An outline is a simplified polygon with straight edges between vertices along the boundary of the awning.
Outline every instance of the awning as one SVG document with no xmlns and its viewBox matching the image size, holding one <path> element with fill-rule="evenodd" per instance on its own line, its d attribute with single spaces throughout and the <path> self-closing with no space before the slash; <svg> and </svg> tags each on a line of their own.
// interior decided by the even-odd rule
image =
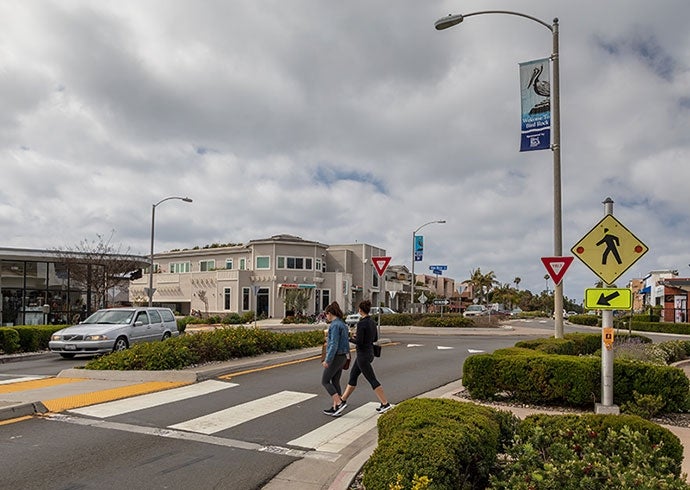
<svg viewBox="0 0 690 490">
<path fill-rule="evenodd" d="M 651 286 L 648 286 L 642 289 L 637 293 L 641 294 L 649 294 L 651 291 Z"/>
</svg>

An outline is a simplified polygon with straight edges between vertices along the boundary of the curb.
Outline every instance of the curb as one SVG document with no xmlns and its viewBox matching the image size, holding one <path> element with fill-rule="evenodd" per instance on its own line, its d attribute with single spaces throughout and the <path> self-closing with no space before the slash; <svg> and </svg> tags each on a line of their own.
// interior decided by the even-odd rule
<svg viewBox="0 0 690 490">
<path fill-rule="evenodd" d="M 38 414 L 43 414 L 48 412 L 48 409 L 39 401 L 35 402 L 29 402 L 0 408 L 0 421 L 3 421 L 28 416 L 32 416 Z"/>
</svg>

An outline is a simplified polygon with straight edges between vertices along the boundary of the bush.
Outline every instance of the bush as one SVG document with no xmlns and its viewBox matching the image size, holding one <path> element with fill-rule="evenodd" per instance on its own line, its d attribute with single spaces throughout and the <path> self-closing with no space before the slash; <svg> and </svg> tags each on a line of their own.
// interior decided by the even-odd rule
<svg viewBox="0 0 690 490">
<path fill-rule="evenodd" d="M 14 328 L 4 327 L 0 327 L 0 350 L 6 354 L 10 354 L 18 352 L 21 350 L 19 333 Z"/>
<path fill-rule="evenodd" d="M 431 480 L 430 488 L 439 489 L 472 488 L 483 488 L 495 463 L 497 454 L 512 437 L 517 421 L 512 414 L 473 404 L 444 399 L 409 399 L 378 419 L 379 439 L 377 447 L 363 469 L 363 482 L 368 490 L 387 490 L 396 483 L 413 481 L 415 477 L 423 476 Z"/>
<path fill-rule="evenodd" d="M 443 316 L 425 316 L 420 323 L 423 327 L 452 328 L 459 328 L 474 327 L 475 324 L 471 318 L 465 318 L 460 315 L 447 315 Z"/>
<path fill-rule="evenodd" d="M 221 323 L 224 324 L 238 324 L 243 323 L 242 319 L 238 313 L 234 312 L 233 312 L 226 315 L 222 318 Z"/>
<path fill-rule="evenodd" d="M 86 364 L 86 369 L 113 370 L 157 370 L 182 369 L 191 365 L 258 355 L 264 353 L 320 346 L 323 342 L 323 333 L 320 329 L 308 332 L 278 333 L 253 328 L 237 327 L 220 329 L 172 338 L 162 342 L 157 342 L 138 344 L 127 350 L 112 353 L 93 360 Z"/>
<path fill-rule="evenodd" d="M 633 489 L 642 488 L 689 489 L 687 483 L 679 477 L 682 458 L 682 447 L 678 438 L 669 431 L 637 417 L 600 415 L 569 416 L 535 415 L 527 418 L 519 427 L 515 442 L 509 451 L 501 471 L 492 477 L 490 488 L 517 490 L 558 488 L 567 490 L 601 488 Z"/>
<path fill-rule="evenodd" d="M 20 350 L 23 352 L 34 352 L 48 349 L 48 344 L 53 333 L 65 327 L 61 325 L 32 325 L 30 326 L 18 326 L 12 327 L 18 332 L 20 340 Z"/>
<path fill-rule="evenodd" d="M 600 318 L 596 315 L 589 315 L 581 314 L 579 315 L 571 315 L 568 319 L 571 323 L 580 324 L 580 325 L 597 326 L 599 323 Z"/>
</svg>

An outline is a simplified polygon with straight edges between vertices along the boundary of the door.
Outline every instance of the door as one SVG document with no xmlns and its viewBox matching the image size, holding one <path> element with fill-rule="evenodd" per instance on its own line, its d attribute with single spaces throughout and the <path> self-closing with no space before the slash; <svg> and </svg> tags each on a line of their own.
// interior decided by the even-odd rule
<svg viewBox="0 0 690 490">
<path fill-rule="evenodd" d="M 151 328 L 148 316 L 146 311 L 138 311 L 135 316 L 130 335 L 130 344 L 141 343 L 139 342 L 149 341 Z"/>
<path fill-rule="evenodd" d="M 264 287 L 258 289 L 257 296 L 257 300 L 256 313 L 258 317 L 269 317 L 269 288 L 262 288 Z"/>
</svg>

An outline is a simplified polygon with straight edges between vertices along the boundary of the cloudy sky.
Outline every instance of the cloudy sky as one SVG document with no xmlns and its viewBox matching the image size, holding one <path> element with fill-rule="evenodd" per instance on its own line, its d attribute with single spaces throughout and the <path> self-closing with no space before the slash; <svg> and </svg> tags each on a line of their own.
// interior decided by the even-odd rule
<svg viewBox="0 0 690 490">
<path fill-rule="evenodd" d="M 0 6 L 0 246 L 53 249 L 115 233 L 112 241 L 135 253 L 148 254 L 152 204 L 168 196 L 189 196 L 195 202 L 168 201 L 156 209 L 156 250 L 253 240 L 284 232 L 329 244 L 363 242 L 385 248 L 395 263 L 411 265 L 412 231 L 427 222 L 444 218 L 448 223 L 424 227 L 425 254 L 415 271 L 427 271 L 430 264 L 448 265 L 447 275 L 463 281 L 477 266 L 507 284 L 520 277 L 520 286 L 539 293 L 546 285 L 541 257 L 554 254 L 552 151 L 519 152 L 520 110 L 519 63 L 551 55 L 551 33 L 528 19 L 506 15 L 478 15 L 449 30 L 435 31 L 433 22 L 447 14 L 515 8 L 514 2 L 477 0 L 454 1 L 192 0 L 4 0 Z M 615 216 L 651 250 L 618 280 L 619 286 L 654 269 L 677 269 L 682 277 L 690 276 L 690 35 L 690 1 L 666 0 L 653 4 L 640 0 L 581 1 L 523 0 L 518 10 L 546 21 L 560 19 L 563 228 L 564 254 L 604 216 L 603 199 L 613 198 Z M 577 259 L 565 276 L 565 295 L 579 301 L 598 278 Z"/>
</svg>

